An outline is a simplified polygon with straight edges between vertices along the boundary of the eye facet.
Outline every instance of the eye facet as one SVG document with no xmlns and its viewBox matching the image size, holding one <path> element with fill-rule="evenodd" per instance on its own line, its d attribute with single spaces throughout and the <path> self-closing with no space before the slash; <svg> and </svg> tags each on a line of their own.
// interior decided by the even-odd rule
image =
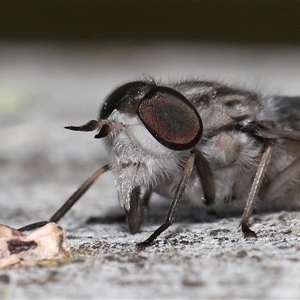
<svg viewBox="0 0 300 300">
<path fill-rule="evenodd" d="M 161 144 L 170 149 L 180 151 L 193 148 L 200 140 L 203 132 L 203 127 L 201 119 L 197 111 L 191 103 L 181 94 L 175 90 L 167 87 L 155 87 L 146 94 L 139 105 L 137 113 L 142 122 L 155 139 L 157 139 Z"/>
</svg>

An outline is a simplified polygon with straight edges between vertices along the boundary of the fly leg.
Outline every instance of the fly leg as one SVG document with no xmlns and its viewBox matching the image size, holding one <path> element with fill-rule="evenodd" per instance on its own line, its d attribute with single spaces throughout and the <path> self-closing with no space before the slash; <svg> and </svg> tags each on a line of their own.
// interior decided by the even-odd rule
<svg viewBox="0 0 300 300">
<path fill-rule="evenodd" d="M 125 211 L 126 217 L 130 232 L 133 234 L 137 233 L 140 227 L 143 220 L 143 215 L 144 209 L 148 204 L 150 198 L 151 192 L 151 190 L 147 190 L 143 196 L 141 198 L 141 192 L 140 187 L 135 187 L 131 194 L 130 206 L 130 210 L 128 212 L 125 208 Z"/>
<path fill-rule="evenodd" d="M 192 172 L 195 160 L 195 154 L 192 150 L 191 153 L 187 161 L 185 166 L 179 183 L 176 189 L 175 195 L 169 208 L 166 218 L 165 223 L 163 224 L 150 235 L 149 238 L 142 242 L 137 245 L 138 249 L 143 249 L 148 246 L 164 231 L 172 224 L 174 219 L 180 202 L 182 198 L 187 184 Z"/>
<path fill-rule="evenodd" d="M 203 155 L 199 150 L 195 149 L 195 155 L 196 153 L 195 162 L 196 168 L 198 172 L 202 185 L 203 192 L 204 194 L 205 200 L 204 204 L 207 205 L 211 205 L 214 203 L 215 197 L 215 185 L 213 175 L 208 162 Z"/>
<path fill-rule="evenodd" d="M 38 222 L 30 224 L 19 229 L 19 231 L 26 231 L 38 228 L 43 226 L 50 222 L 58 222 L 72 207 L 84 194 L 93 184 L 98 178 L 99 176 L 110 169 L 109 165 L 105 165 L 94 173 L 94 174 L 82 183 L 82 184 L 70 197 L 54 215 L 47 221 Z"/>
<path fill-rule="evenodd" d="M 265 148 L 260 162 L 256 173 L 254 179 L 246 204 L 242 217 L 241 221 L 241 225 L 243 233 L 245 238 L 253 237 L 255 238 L 257 237 L 254 231 L 252 231 L 249 227 L 249 219 L 251 215 L 259 189 L 263 180 L 266 171 L 271 158 L 273 147 L 274 149 L 274 144 L 275 144 L 273 140 L 267 140 L 265 144 Z"/>
</svg>

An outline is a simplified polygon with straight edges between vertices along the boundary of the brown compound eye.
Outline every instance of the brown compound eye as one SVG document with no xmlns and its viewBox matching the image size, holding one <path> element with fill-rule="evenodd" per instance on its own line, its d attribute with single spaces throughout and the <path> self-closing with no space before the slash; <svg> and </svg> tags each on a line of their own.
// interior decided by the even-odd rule
<svg viewBox="0 0 300 300">
<path fill-rule="evenodd" d="M 175 90 L 167 87 L 155 87 L 146 94 L 139 104 L 137 113 L 142 122 L 150 133 L 163 145 L 169 149 L 178 151 L 191 149 L 200 141 L 203 131 L 203 127 L 201 119 L 197 111 L 191 103 L 181 94 Z"/>
</svg>

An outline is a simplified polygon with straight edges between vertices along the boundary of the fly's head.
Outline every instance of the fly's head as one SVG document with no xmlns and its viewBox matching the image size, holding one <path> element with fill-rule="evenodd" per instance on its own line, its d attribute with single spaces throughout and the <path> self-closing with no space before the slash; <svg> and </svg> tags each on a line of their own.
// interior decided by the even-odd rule
<svg viewBox="0 0 300 300">
<path fill-rule="evenodd" d="M 99 121 L 93 120 L 80 127 L 67 127 L 68 129 L 84 131 L 99 130 L 94 138 L 104 138 L 111 161 L 111 169 L 121 206 L 125 208 L 128 220 L 130 212 L 135 216 L 130 219 L 138 219 L 137 215 L 141 212 L 146 196 L 166 177 L 172 178 L 176 172 L 181 172 L 183 164 L 192 148 L 194 148 L 201 139 L 203 128 L 201 119 L 196 109 L 181 93 L 171 88 L 163 86 L 158 86 L 150 82 L 137 81 L 128 83 L 118 88 L 108 96 L 100 112 Z M 130 229 L 133 233 L 139 228 L 141 220 L 137 220 L 137 225 L 133 224 Z"/>
</svg>

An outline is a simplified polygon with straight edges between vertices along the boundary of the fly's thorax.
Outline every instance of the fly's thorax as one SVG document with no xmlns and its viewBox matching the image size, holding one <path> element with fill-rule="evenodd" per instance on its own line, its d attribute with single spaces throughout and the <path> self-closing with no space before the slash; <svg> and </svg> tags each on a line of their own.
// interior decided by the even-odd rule
<svg viewBox="0 0 300 300">
<path fill-rule="evenodd" d="M 243 199 L 249 192 L 254 176 L 260 162 L 263 151 L 263 143 L 252 137 L 246 133 L 234 130 L 229 131 L 222 131 L 212 137 L 203 139 L 200 150 L 209 162 L 214 176 L 216 191 L 216 195 L 215 204 L 218 205 L 228 201 L 228 199 Z"/>
</svg>

